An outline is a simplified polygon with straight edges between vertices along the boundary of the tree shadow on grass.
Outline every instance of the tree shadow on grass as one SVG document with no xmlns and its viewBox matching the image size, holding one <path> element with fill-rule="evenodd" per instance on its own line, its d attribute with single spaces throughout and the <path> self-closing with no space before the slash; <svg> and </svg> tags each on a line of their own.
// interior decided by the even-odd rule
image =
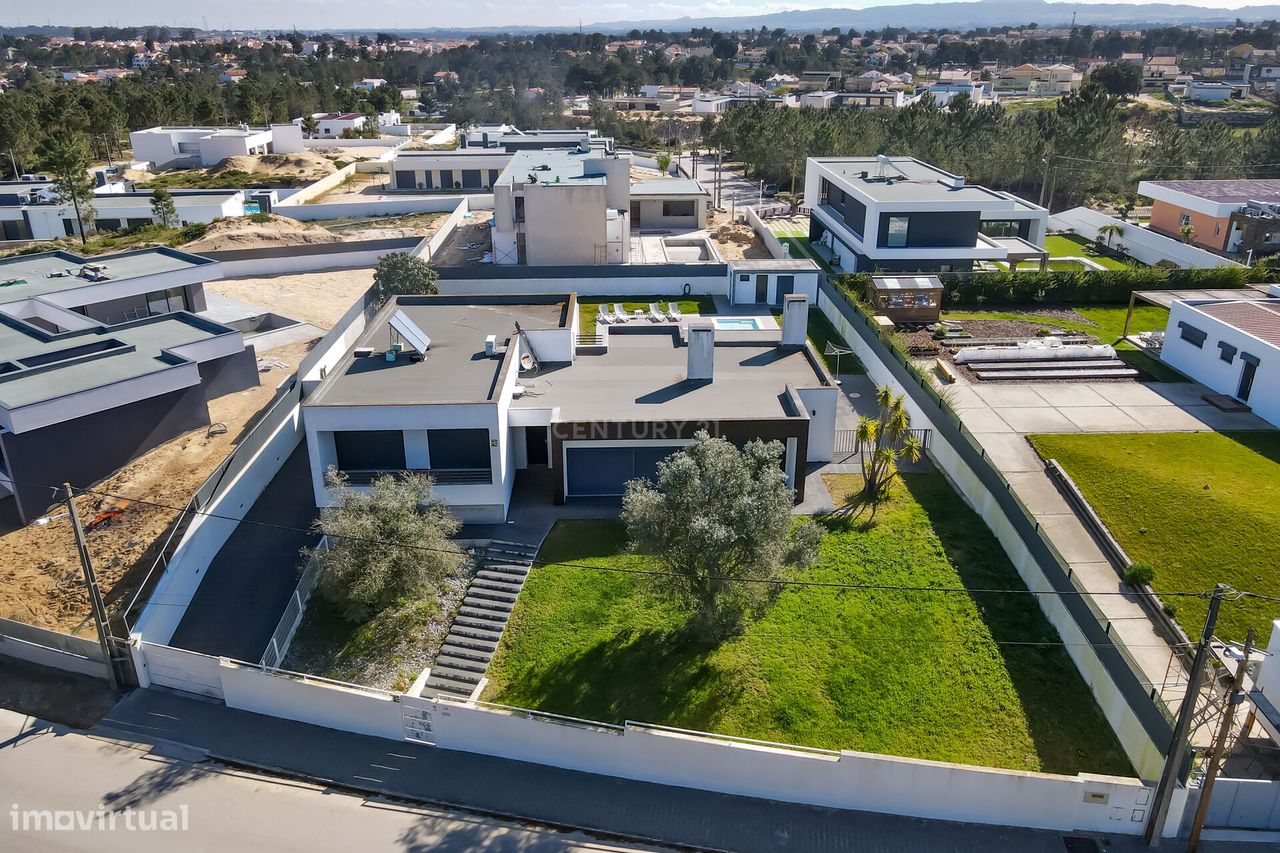
<svg viewBox="0 0 1280 853">
<path fill-rule="evenodd" d="M 859 490 L 854 490 L 838 498 L 838 504 L 834 510 L 820 514 L 817 518 L 830 530 L 837 532 L 849 532 L 866 533 L 876 526 L 877 522 L 876 516 L 879 508 L 879 502 L 869 499 Z"/>
<path fill-rule="evenodd" d="M 1086 772 L 1132 775 L 1134 771 L 1097 704 L 1061 642 L 1061 638 L 1043 614 L 1035 597 L 1029 594 L 970 593 L 970 597 L 989 631 L 1024 711 L 1028 730 L 1044 772 L 1071 774 Z M 939 476 L 905 474 L 902 483 L 926 514 L 948 558 L 968 589 L 1025 589 L 1025 584 L 984 522 L 962 502 L 946 481 Z"/>
<path fill-rule="evenodd" d="M 621 723 L 628 720 L 695 728 L 711 728 L 741 696 L 743 684 L 707 661 L 717 645 L 703 641 L 688 626 L 671 631 L 628 629 L 576 654 L 530 672 L 519 678 L 519 699 L 536 709 L 605 722 Z"/>
</svg>

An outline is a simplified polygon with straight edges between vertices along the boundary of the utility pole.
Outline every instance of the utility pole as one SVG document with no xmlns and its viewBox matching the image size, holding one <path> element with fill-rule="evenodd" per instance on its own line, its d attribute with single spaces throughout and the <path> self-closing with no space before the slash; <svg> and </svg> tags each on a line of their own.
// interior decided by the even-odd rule
<svg viewBox="0 0 1280 853">
<path fill-rule="evenodd" d="M 9 157 L 13 171 L 13 176 L 15 181 L 19 179 L 20 175 L 12 146 L 8 150 Z"/>
<path fill-rule="evenodd" d="M 715 195 L 715 206 L 720 209 L 722 200 L 721 196 L 722 166 L 722 149 L 717 145 L 716 158 L 716 172 Z"/>
<path fill-rule="evenodd" d="M 1039 201 L 1039 206 L 1044 207 L 1046 199 L 1046 193 L 1049 179 L 1050 161 L 1046 156 L 1042 161 L 1045 166 Z"/>
<path fill-rule="evenodd" d="M 64 483 L 64 487 L 69 517 L 72 525 L 82 569 L 101 648 L 107 668 L 108 678 L 111 688 L 118 691 L 120 686 L 116 670 L 105 606 L 97 580 L 74 500 L 74 491 L 69 483 Z"/>
<path fill-rule="evenodd" d="M 1220 727 L 1216 737 L 1194 818 L 1187 853 L 1194 853 L 1197 849 L 1216 779 L 1229 735 L 1235 719 L 1235 709 L 1243 700 L 1243 686 L 1247 668 L 1255 639 L 1254 629 L 1250 628 L 1247 635 L 1242 658 L 1238 663 L 1230 690 L 1226 697 Z"/>
<path fill-rule="evenodd" d="M 1212 593 L 1206 618 L 1188 679 L 1187 689 L 1181 705 L 1163 770 L 1156 791 L 1155 801 L 1144 835 L 1144 840 L 1152 847 L 1159 843 L 1179 771 L 1185 756 L 1189 731 L 1206 664 L 1211 639 L 1217 622 L 1220 605 L 1227 588 L 1225 584 L 1217 584 Z"/>
</svg>

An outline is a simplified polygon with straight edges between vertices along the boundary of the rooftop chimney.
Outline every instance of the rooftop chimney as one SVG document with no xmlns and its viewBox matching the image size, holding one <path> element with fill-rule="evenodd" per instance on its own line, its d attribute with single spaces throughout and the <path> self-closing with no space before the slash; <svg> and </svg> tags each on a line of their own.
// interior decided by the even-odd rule
<svg viewBox="0 0 1280 853">
<path fill-rule="evenodd" d="M 807 341 L 808 303 L 808 296 L 804 294 L 788 294 L 784 298 L 782 325 L 782 345 L 803 347 Z"/>
<path fill-rule="evenodd" d="M 693 322 L 688 328 L 688 359 L 687 376 L 688 380 L 710 382 L 713 378 L 714 350 L 714 326 L 711 321 Z"/>
</svg>

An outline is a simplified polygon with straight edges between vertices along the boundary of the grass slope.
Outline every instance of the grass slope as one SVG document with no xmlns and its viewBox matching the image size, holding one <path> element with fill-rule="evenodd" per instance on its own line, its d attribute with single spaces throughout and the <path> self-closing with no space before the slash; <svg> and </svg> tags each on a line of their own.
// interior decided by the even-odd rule
<svg viewBox="0 0 1280 853">
<path fill-rule="evenodd" d="M 1130 767 L 1086 687 L 1032 598 L 1020 595 L 917 594 L 792 587 L 783 591 L 767 612 L 740 635 L 715 646 L 703 645 L 685 633 L 686 613 L 640 576 L 545 565 L 532 571 L 492 666 L 486 700 L 604 721 L 637 720 L 767 740 L 1029 770 L 1128 774 Z M 818 564 L 802 576 L 807 580 L 920 585 L 1019 588 L 1023 585 L 994 538 L 939 475 L 915 474 L 872 521 L 832 522 Z M 624 527 L 617 521 L 560 521 L 543 545 L 541 559 L 634 569 L 655 567 L 652 557 L 626 553 Z M 853 475 L 839 475 L 837 494 L 857 488 Z M 1010 641 L 1047 645 L 1004 645 Z"/>
<path fill-rule="evenodd" d="M 1164 433 L 1124 435 L 1037 435 L 1030 438 L 1042 455 L 1060 461 L 1133 560 L 1151 564 L 1156 570 L 1156 591 L 1201 591 L 1221 581 L 1242 590 L 1280 596 L 1280 446 L 1280 435 L 1273 433 Z M 1271 620 L 1280 617 L 1280 603 L 1246 599 L 1223 606 L 1217 634 L 1241 642 L 1249 626 L 1258 629 L 1258 643 L 1268 643 Z M 1190 636 L 1199 636 L 1207 609 L 1206 601 L 1190 598 L 1172 599 L 1177 619 Z"/>
</svg>

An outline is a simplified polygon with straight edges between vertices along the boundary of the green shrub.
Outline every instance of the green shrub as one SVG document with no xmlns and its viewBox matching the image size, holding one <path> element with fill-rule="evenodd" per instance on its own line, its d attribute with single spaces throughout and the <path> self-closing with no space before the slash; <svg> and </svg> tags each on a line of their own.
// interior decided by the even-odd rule
<svg viewBox="0 0 1280 853">
<path fill-rule="evenodd" d="M 1144 563 L 1133 563 L 1125 570 L 1124 577 L 1125 582 L 1135 587 L 1150 586 L 1154 580 L 1156 575 L 1154 567 Z"/>
<path fill-rule="evenodd" d="M 200 239 L 206 234 L 208 228 L 207 224 L 195 222 L 184 226 L 177 232 L 176 239 L 178 245 Z"/>
<path fill-rule="evenodd" d="M 252 223 L 263 224 L 271 222 L 272 218 L 270 214 L 263 212 L 249 214 L 249 218 Z"/>
</svg>

